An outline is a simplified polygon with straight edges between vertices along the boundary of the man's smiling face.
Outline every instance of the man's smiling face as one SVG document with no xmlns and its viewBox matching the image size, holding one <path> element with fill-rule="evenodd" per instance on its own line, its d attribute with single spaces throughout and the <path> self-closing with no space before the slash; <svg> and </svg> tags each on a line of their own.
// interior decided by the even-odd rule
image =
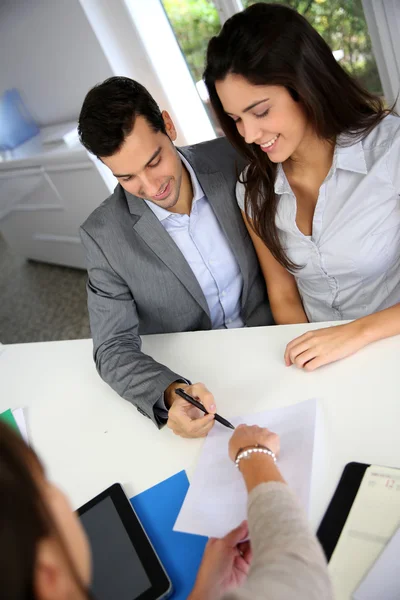
<svg viewBox="0 0 400 600">
<path fill-rule="evenodd" d="M 126 137 L 123 144 L 119 150 L 111 156 L 101 158 L 102 162 L 110 169 L 123 188 L 131 194 L 149 201 L 167 210 L 172 209 L 178 201 L 182 182 L 182 163 L 175 147 L 172 142 L 176 137 L 175 129 L 168 113 L 164 112 L 163 116 L 166 126 L 167 134 L 154 130 L 144 116 L 137 116 L 132 132 Z"/>
</svg>

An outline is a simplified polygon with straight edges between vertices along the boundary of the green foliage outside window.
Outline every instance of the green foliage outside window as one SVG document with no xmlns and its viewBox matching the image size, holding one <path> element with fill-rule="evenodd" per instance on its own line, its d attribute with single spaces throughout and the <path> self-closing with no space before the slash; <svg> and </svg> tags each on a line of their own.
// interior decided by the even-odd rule
<svg viewBox="0 0 400 600">
<path fill-rule="evenodd" d="M 306 17 L 312 25 L 324 39 L 333 51 L 340 50 L 344 51 L 344 56 L 339 62 L 348 72 L 359 79 L 366 88 L 375 93 L 383 95 L 382 88 L 373 53 L 362 5 L 362 0 L 279 0 L 279 3 L 290 6 Z M 256 2 L 249 0 L 242 0 L 244 9 Z"/>
<path fill-rule="evenodd" d="M 163 4 L 179 44 L 185 57 L 192 75 L 195 81 L 199 81 L 202 77 L 204 69 L 206 50 L 209 39 L 220 31 L 221 26 L 218 12 L 211 0 L 163 0 Z"/>
<path fill-rule="evenodd" d="M 368 90 L 383 96 L 381 84 L 372 51 L 371 43 L 366 24 L 361 0 L 278 0 L 283 4 L 290 6 L 305 16 L 316 30 L 320 33 L 333 51 L 341 50 L 345 53 L 339 63 L 350 73 L 359 79 Z M 164 7 L 195 81 L 200 80 L 204 69 L 205 57 L 208 40 L 220 30 L 220 24 L 218 12 L 211 0 L 163 0 Z M 254 3 L 250 0 L 242 0 L 244 9 Z M 267 2 L 272 0 L 263 0 Z"/>
</svg>

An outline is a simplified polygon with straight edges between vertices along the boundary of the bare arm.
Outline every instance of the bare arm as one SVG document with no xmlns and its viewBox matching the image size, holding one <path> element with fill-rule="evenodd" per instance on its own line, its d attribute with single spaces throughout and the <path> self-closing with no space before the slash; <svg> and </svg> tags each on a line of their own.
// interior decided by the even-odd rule
<svg viewBox="0 0 400 600">
<path fill-rule="evenodd" d="M 276 324 L 283 324 L 306 323 L 308 322 L 302 303 L 294 276 L 285 269 L 273 256 L 259 236 L 253 230 L 250 220 L 242 210 L 242 216 L 256 251 L 266 284 L 271 308 L 273 315 Z"/>
<path fill-rule="evenodd" d="M 360 327 L 360 331 L 364 333 L 368 343 L 396 335 L 400 334 L 400 304 L 396 304 L 396 305 L 355 321 Z"/>
<path fill-rule="evenodd" d="M 370 343 L 389 337 L 400 334 L 400 303 L 389 308 L 346 324 L 310 331 L 293 340 L 287 345 L 285 353 L 285 361 L 288 366 L 293 364 L 308 371 L 312 371 L 324 365 L 344 358 L 353 354 Z"/>
</svg>

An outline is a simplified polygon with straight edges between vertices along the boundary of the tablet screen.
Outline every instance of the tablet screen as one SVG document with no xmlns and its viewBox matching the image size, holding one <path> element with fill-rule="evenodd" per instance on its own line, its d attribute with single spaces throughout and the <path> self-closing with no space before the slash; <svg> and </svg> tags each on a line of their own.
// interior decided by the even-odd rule
<svg viewBox="0 0 400 600">
<path fill-rule="evenodd" d="M 106 497 L 81 516 L 81 521 L 89 538 L 92 552 L 93 576 L 92 592 L 97 600 L 134 600 L 151 587 L 151 583 L 111 498 Z"/>
</svg>

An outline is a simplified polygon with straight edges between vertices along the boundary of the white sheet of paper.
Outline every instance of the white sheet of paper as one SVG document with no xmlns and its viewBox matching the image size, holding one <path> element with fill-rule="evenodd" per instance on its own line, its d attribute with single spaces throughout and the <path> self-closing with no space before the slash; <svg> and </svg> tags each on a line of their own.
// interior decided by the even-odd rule
<svg viewBox="0 0 400 600">
<path fill-rule="evenodd" d="M 213 537 L 221 537 L 240 524 L 246 517 L 247 495 L 242 476 L 228 456 L 228 443 L 233 431 L 216 423 L 203 445 L 202 451 L 187 494 L 173 530 Z M 286 407 L 231 419 L 232 424 L 236 426 L 242 423 L 267 427 L 281 436 L 281 451 L 278 461 L 280 470 L 288 483 L 298 496 L 306 510 L 308 510 L 313 453 L 317 400 L 308 400 L 303 402 Z"/>
<path fill-rule="evenodd" d="M 12 413 L 23 438 L 28 445 L 29 445 L 29 438 L 27 430 L 26 422 L 23 408 L 17 408 L 12 410 Z"/>
<path fill-rule="evenodd" d="M 381 553 L 371 569 L 359 587 L 353 595 L 353 600 L 375 600 L 380 597 L 386 600 L 400 600 L 400 578 L 398 573 L 399 567 L 400 545 L 400 529 L 398 529 Z"/>
<path fill-rule="evenodd" d="M 400 525 L 400 469 L 371 465 L 366 471 L 329 564 L 329 570 L 332 579 L 335 600 L 349 600 L 370 568 Z M 387 598 L 382 593 L 374 598 Z"/>
</svg>

